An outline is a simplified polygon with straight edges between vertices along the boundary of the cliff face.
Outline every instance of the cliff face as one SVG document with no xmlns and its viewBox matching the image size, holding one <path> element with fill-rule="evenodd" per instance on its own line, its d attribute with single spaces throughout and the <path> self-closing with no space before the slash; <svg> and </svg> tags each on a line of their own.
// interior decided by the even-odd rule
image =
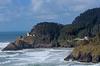
<svg viewBox="0 0 100 66">
<path fill-rule="evenodd" d="M 63 25 L 55 23 L 42 22 L 44 23 L 40 23 L 34 26 L 30 33 L 31 34 L 33 35 L 34 33 L 36 40 L 35 38 L 35 42 L 36 46 L 38 43 L 39 45 L 42 44 L 40 45 L 44 44 L 46 45 L 49 44 L 47 45 L 55 43 L 57 44 L 57 41 L 60 34 L 60 31 L 63 27 Z M 54 45 L 51 45 L 51 48 L 53 46 L 54 48 Z M 56 44 L 55 47 L 57 46 Z"/>
<path fill-rule="evenodd" d="M 20 50 L 24 49 L 33 48 L 34 46 L 33 47 L 34 43 L 33 45 L 34 41 L 34 37 L 32 36 L 26 36 L 22 38 L 18 38 L 14 41 L 16 42 L 12 42 L 7 46 L 3 49 L 3 51 L 6 50 Z"/>
<path fill-rule="evenodd" d="M 81 16 L 76 17 L 72 24 L 75 25 L 82 25 L 78 27 L 78 29 L 77 34 L 76 32 L 74 36 L 77 35 L 78 37 L 82 37 L 85 36 L 85 35 L 90 37 L 91 39 L 85 41 L 81 41 L 79 42 L 77 47 L 75 47 L 73 51 L 69 56 L 64 59 L 65 60 L 69 61 L 68 60 L 70 59 L 75 60 L 82 62 L 91 62 L 95 63 L 100 62 L 100 8 L 94 8 L 96 9 L 91 9 L 81 14 L 79 15 Z M 72 29 L 72 34 L 74 32 Z M 76 30 L 75 28 L 74 30 Z"/>
<path fill-rule="evenodd" d="M 76 17 L 74 21 L 73 20 L 72 24 L 68 24 L 63 27 L 60 32 L 60 35 L 58 41 L 61 46 L 66 46 L 64 45 L 68 44 L 68 40 L 72 40 L 78 37 L 80 38 L 84 38 L 84 36 L 87 36 L 91 38 L 96 36 L 97 33 L 100 33 L 100 8 L 93 8 L 95 9 L 90 9 L 86 11 L 85 12 L 80 14 L 80 15 Z M 74 46 L 75 45 L 75 41 L 74 44 L 73 41 L 69 44 L 72 44 L 71 46 Z"/>
<path fill-rule="evenodd" d="M 67 57 L 64 59 L 68 61 L 69 59 L 76 60 L 82 62 L 91 62 L 95 63 L 100 62 L 100 34 L 98 35 L 94 38 L 90 39 L 92 40 L 87 41 L 83 41 L 79 43 L 80 45 L 79 46 L 74 48 L 73 52 Z M 85 43 L 85 44 L 84 45 L 84 43 Z"/>
<path fill-rule="evenodd" d="M 43 23 L 39 23 L 32 28 L 32 29 L 27 35 L 16 39 L 15 42 L 10 43 L 8 46 L 3 49 L 3 51 L 6 50 L 18 50 L 30 48 L 48 48 L 55 47 L 59 47 L 59 45 L 57 41 L 58 39 L 59 34 L 60 36 L 60 31 L 63 27 L 63 25 L 55 23 L 41 22 Z"/>
</svg>

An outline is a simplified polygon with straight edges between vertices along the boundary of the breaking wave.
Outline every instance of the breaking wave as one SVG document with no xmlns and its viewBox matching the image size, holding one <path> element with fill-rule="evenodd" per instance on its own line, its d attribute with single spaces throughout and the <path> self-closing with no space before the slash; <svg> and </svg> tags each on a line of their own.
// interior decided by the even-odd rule
<svg viewBox="0 0 100 66">
<path fill-rule="evenodd" d="M 69 55 L 72 51 L 74 49 L 70 48 L 51 48 L 53 49 L 49 48 L 48 49 L 46 48 L 47 49 L 43 48 L 38 48 L 34 49 L 28 49 L 16 51 L 0 51 L 0 66 L 100 66 L 100 63 L 96 64 L 90 63 L 82 63 L 75 61 L 64 61 L 64 58 Z M 8 42 L 0 42 L 0 49 L 1 49 L 8 45 L 10 43 Z"/>
<path fill-rule="evenodd" d="M 10 42 L 0 42 L 0 49 L 2 49 L 7 46 Z"/>
</svg>

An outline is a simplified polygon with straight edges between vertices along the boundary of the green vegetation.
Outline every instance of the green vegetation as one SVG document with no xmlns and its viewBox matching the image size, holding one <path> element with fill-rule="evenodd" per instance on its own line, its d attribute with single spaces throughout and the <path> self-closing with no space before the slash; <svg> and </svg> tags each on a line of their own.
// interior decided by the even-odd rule
<svg viewBox="0 0 100 66">
<path fill-rule="evenodd" d="M 81 44 L 74 48 L 74 49 L 71 55 L 73 56 L 71 58 L 74 60 L 76 60 L 84 62 L 92 62 L 97 63 L 95 62 L 100 62 L 100 34 L 97 34 L 99 35 L 95 35 L 97 36 L 88 41 L 83 41 L 79 43 Z"/>
<path fill-rule="evenodd" d="M 79 15 L 81 16 L 76 17 L 72 24 L 64 26 L 64 27 L 61 31 L 60 36 L 60 40 L 62 40 L 61 43 L 64 42 L 66 42 L 68 40 L 73 40 L 73 39 L 78 37 L 83 38 L 84 36 L 88 36 L 89 38 L 89 40 L 79 41 L 74 42 L 76 43 L 75 47 L 73 51 L 69 56 L 64 59 L 66 60 L 70 60 L 68 59 L 77 60 L 83 62 L 93 62 L 95 63 L 100 62 L 100 8 L 93 8 L 95 9 L 90 9 L 81 14 Z"/>
<path fill-rule="evenodd" d="M 100 13 L 100 8 L 93 8 L 95 9 L 90 9 L 81 14 L 79 15 L 81 16 L 76 17 L 72 24 L 74 24 L 83 25 L 83 29 L 80 31 L 79 32 L 78 36 L 82 36 L 86 35 L 91 37 L 97 35 L 95 34 L 100 33 L 100 15 L 99 17 Z"/>
<path fill-rule="evenodd" d="M 60 35 L 58 41 L 60 45 L 64 44 L 64 45 L 68 44 L 68 40 L 72 40 L 78 37 L 80 38 L 84 38 L 84 36 L 87 36 L 91 38 L 96 36 L 97 33 L 100 33 L 100 8 L 96 8 L 88 10 L 81 14 L 79 14 L 81 15 L 75 18 L 75 19 L 72 23 L 72 24 L 65 25 L 62 29 L 61 28 Z M 75 41 L 73 44 L 76 45 Z"/>
<path fill-rule="evenodd" d="M 47 22 L 41 22 L 43 23 L 38 23 L 38 24 L 34 26 L 30 33 L 32 36 L 34 34 L 36 39 L 35 40 L 34 44 L 36 45 L 39 44 L 51 44 L 51 46 L 56 47 L 60 46 L 59 45 L 58 42 L 58 38 L 60 34 L 60 31 L 63 27 L 63 25 L 55 23 L 49 22 L 51 23 Z"/>
</svg>

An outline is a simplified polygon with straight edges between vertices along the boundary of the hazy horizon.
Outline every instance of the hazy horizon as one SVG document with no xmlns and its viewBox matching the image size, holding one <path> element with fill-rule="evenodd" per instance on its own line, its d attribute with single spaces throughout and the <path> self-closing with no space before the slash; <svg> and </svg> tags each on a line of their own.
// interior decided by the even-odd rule
<svg viewBox="0 0 100 66">
<path fill-rule="evenodd" d="M 31 31 L 29 30 L 33 27 L 32 26 L 40 22 L 56 22 L 62 24 L 68 24 L 72 22 L 75 18 L 77 16 L 81 13 L 87 10 L 88 9 L 96 8 L 100 6 L 100 0 L 0 0 L 0 32 L 11 31 Z"/>
</svg>

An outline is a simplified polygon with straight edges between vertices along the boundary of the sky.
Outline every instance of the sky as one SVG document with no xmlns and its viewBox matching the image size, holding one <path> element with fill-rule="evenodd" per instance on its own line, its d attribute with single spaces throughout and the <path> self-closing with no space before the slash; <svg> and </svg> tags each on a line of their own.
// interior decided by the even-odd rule
<svg viewBox="0 0 100 66">
<path fill-rule="evenodd" d="M 33 26 L 38 23 L 41 22 L 55 22 L 63 24 L 67 24 L 72 23 L 72 21 L 76 18 L 74 17 L 79 16 L 79 14 L 87 10 L 88 9 L 96 8 L 100 7 L 100 0 L 0 0 L 0 32 L 5 31 L 27 31 L 31 30 L 32 26 Z"/>
</svg>

